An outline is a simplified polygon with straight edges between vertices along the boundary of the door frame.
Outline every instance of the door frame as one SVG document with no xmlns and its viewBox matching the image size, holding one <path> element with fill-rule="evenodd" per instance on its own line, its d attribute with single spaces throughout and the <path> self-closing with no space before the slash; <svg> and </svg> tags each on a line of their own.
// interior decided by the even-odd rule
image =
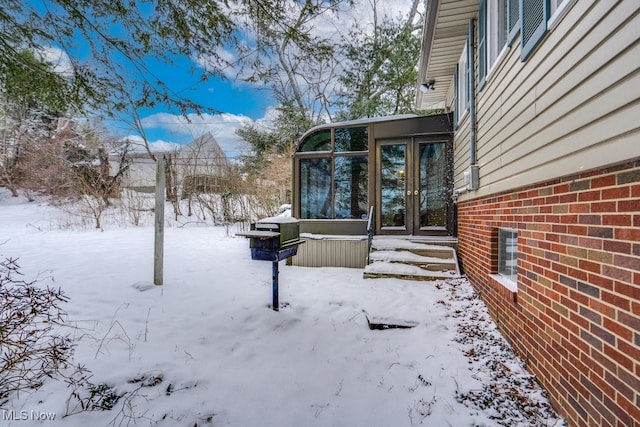
<svg viewBox="0 0 640 427">
<path fill-rule="evenodd" d="M 421 136 L 392 139 L 381 139 L 375 141 L 374 167 L 375 209 L 375 234 L 390 235 L 414 235 L 433 236 L 454 235 L 455 217 L 453 200 L 451 196 L 453 191 L 452 176 L 452 143 L 450 138 L 442 135 L 433 135 L 427 136 Z M 420 144 L 443 143 L 445 148 L 445 174 L 444 181 L 446 186 L 445 190 L 446 202 L 445 226 L 420 227 L 420 205 L 419 198 L 420 184 Z M 405 226 L 382 227 L 382 200 L 381 151 L 383 146 L 394 145 L 405 144 L 405 186 L 404 190 L 405 204 Z"/>
</svg>

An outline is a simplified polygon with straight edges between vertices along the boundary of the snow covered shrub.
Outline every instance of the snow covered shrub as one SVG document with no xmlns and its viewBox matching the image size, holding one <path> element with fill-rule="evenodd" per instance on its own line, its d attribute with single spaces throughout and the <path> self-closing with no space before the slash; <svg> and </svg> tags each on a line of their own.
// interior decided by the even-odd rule
<svg viewBox="0 0 640 427">
<path fill-rule="evenodd" d="M 64 325 L 65 312 L 59 306 L 68 300 L 62 290 L 36 286 L 37 281 L 24 281 L 16 260 L 4 257 L 0 262 L 0 405 L 5 403 L 11 393 L 38 388 L 46 377 L 52 376 L 67 365 L 74 348 L 73 340 L 67 335 L 61 334 L 60 327 Z"/>
</svg>

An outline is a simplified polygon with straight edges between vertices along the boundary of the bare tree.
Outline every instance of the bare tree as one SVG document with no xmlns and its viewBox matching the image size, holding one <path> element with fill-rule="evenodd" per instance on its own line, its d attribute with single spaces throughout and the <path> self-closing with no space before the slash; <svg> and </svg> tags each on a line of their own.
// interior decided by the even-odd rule
<svg viewBox="0 0 640 427">
<path fill-rule="evenodd" d="M 310 0 L 302 2 L 287 0 L 274 0 L 274 8 L 268 9 L 261 7 L 260 3 L 247 5 L 247 9 L 255 18 L 250 24 L 255 40 L 254 44 L 239 47 L 244 67 L 239 77 L 252 81 L 258 81 L 267 85 L 279 103 L 282 112 L 297 121 L 305 121 L 305 127 L 325 121 L 325 115 L 331 116 L 330 104 L 337 76 L 338 64 L 334 49 L 335 43 L 329 38 L 333 31 L 324 34 L 316 30 L 318 25 L 326 25 L 330 20 L 322 22 L 322 18 L 331 16 L 336 17 L 339 12 L 352 4 L 351 0 Z"/>
<path fill-rule="evenodd" d="M 279 102 L 278 116 L 269 129 L 256 125 L 246 126 L 237 132 L 251 147 L 251 151 L 245 158 L 245 166 L 250 178 L 259 182 L 269 181 L 264 175 L 272 160 L 294 149 L 300 135 L 314 125 L 327 120 L 346 120 L 364 117 L 413 112 L 417 74 L 414 61 L 419 52 L 421 23 L 420 7 L 425 0 L 411 0 L 409 11 L 405 15 L 392 17 L 382 11 L 384 3 L 378 0 L 370 0 L 357 3 L 361 7 L 371 9 L 357 16 L 371 15 L 371 20 L 345 19 L 345 25 L 326 32 L 326 26 L 335 25 L 339 14 L 349 15 L 341 8 L 351 5 L 347 2 L 308 1 L 303 3 L 290 2 L 290 13 L 282 17 L 282 25 L 269 27 L 256 26 L 256 53 L 247 52 L 246 61 L 253 72 L 249 77 L 268 85 Z M 290 27 L 296 30 L 291 35 L 286 32 Z"/>
<path fill-rule="evenodd" d="M 2 115 L 0 123 L 0 183 L 10 189 L 14 197 L 18 195 L 18 189 L 22 187 L 25 179 L 25 173 L 28 169 L 28 160 L 31 154 L 42 145 L 51 140 L 54 119 L 45 111 L 25 108 L 18 104 L 6 103 L 1 106 Z"/>
<path fill-rule="evenodd" d="M 95 221 L 95 228 L 102 228 L 101 218 L 104 212 L 111 204 L 110 198 L 120 197 L 121 184 L 130 164 L 128 157 L 129 146 L 126 142 L 118 146 L 118 170 L 110 171 L 109 162 L 108 147 L 115 148 L 116 141 L 101 139 L 100 135 L 90 134 L 85 136 L 84 140 L 95 145 L 97 149 L 89 154 L 89 158 L 76 161 L 69 160 L 69 165 L 73 173 L 73 180 L 74 188 L 79 199 Z"/>
</svg>

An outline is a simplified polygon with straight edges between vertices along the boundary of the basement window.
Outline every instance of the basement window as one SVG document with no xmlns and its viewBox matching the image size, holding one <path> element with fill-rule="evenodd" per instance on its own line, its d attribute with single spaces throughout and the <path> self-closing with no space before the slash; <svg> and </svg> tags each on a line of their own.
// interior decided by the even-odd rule
<svg viewBox="0 0 640 427">
<path fill-rule="evenodd" d="M 506 229 L 499 229 L 498 234 L 498 274 L 504 279 L 516 285 L 517 281 L 517 270 L 518 248 L 517 246 L 518 234 L 516 230 Z"/>
</svg>

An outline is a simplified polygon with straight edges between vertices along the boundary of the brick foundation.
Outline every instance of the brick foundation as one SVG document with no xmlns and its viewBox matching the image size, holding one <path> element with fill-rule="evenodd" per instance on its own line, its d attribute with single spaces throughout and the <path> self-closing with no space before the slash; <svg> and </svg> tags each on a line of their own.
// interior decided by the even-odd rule
<svg viewBox="0 0 640 427">
<path fill-rule="evenodd" d="M 549 393 L 553 403 L 571 426 L 640 426 L 640 159 L 625 164 L 575 175 L 506 193 L 459 203 L 458 208 L 459 257 L 464 271 L 482 297 L 503 333 Z M 511 291 L 492 276 L 498 271 L 497 231 L 500 227 L 518 230 L 518 269 L 517 292 Z"/>
</svg>

